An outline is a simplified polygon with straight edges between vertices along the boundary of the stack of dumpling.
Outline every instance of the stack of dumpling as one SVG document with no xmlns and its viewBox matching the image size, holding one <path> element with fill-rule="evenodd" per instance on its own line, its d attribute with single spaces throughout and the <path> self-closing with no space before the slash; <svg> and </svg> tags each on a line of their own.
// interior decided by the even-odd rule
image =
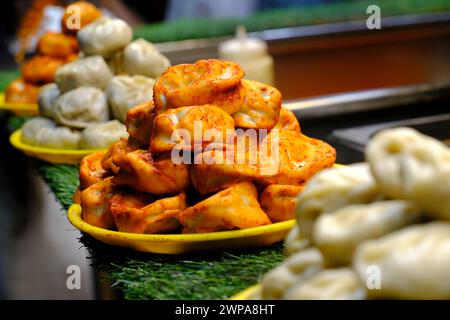
<svg viewBox="0 0 450 320">
<path fill-rule="evenodd" d="M 140 103 L 151 99 L 155 80 L 170 64 L 167 58 L 157 51 L 152 44 L 142 39 L 132 40 L 132 29 L 124 20 L 100 17 L 78 30 L 77 37 L 81 58 L 63 66 L 56 71 L 55 82 L 44 86 L 39 93 L 38 102 L 41 117 L 30 120 L 23 127 L 22 141 L 28 144 L 52 148 L 75 149 L 104 149 L 122 137 L 128 136 L 124 124 L 127 112 L 132 107 Z"/>
<path fill-rule="evenodd" d="M 111 146 L 107 152 L 94 153 L 84 158 L 80 165 L 80 191 L 78 195 L 84 221 L 97 227 L 135 233 L 161 233 L 172 232 L 199 233 L 248 228 L 283 221 L 294 218 L 294 200 L 305 181 L 317 172 L 334 164 L 336 157 L 335 150 L 325 142 L 308 137 L 301 133 L 300 126 L 294 114 L 281 106 L 281 94 L 276 88 L 257 82 L 243 79 L 244 73 L 240 66 L 231 62 L 211 59 L 170 67 L 163 73 L 154 86 L 153 99 L 131 109 L 127 115 L 128 139 L 122 139 Z M 270 151 L 271 156 L 264 157 L 263 146 L 279 147 Z M 254 155 L 256 162 L 249 161 Z M 230 153 L 234 155 L 234 160 L 229 157 Z M 259 144 L 253 144 L 257 137 Z M 255 139 L 250 138 L 253 132 Z"/>
<path fill-rule="evenodd" d="M 442 143 L 409 128 L 398 128 L 383 131 L 374 136 L 366 150 L 367 163 L 355 164 L 347 167 L 327 169 L 318 174 L 309 181 L 298 198 L 297 212 L 298 226 L 291 231 L 285 242 L 286 252 L 289 256 L 281 265 L 271 271 L 263 278 L 261 290 L 253 294 L 253 298 L 274 299 L 359 299 L 372 298 L 395 299 L 450 299 L 450 278 L 447 273 L 450 268 L 450 149 Z"/>
</svg>

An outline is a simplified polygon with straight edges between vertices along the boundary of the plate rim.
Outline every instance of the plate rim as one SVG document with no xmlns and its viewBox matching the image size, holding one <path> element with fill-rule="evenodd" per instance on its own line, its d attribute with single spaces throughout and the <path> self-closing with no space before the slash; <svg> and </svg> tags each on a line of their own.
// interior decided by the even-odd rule
<svg viewBox="0 0 450 320">
<path fill-rule="evenodd" d="M 37 103 L 20 103 L 6 102 L 5 99 L 5 94 L 4 92 L 0 92 L 0 109 L 14 111 L 35 111 L 37 112 L 39 108 Z"/>
<path fill-rule="evenodd" d="M 204 233 L 188 234 L 143 234 L 122 232 L 109 230 L 102 228 L 93 226 L 82 220 L 81 215 L 82 209 L 79 204 L 74 203 L 69 208 L 67 212 L 67 216 L 71 224 L 80 231 L 85 232 L 91 235 L 98 235 L 104 238 L 111 236 L 118 238 L 126 239 L 134 241 L 147 242 L 172 242 L 187 243 L 211 241 L 217 241 L 242 238 L 262 235 L 269 232 L 273 233 L 282 231 L 289 230 L 295 225 L 297 219 L 291 219 L 286 221 L 273 223 L 272 224 L 248 228 L 236 230 L 222 231 Z"/>
</svg>

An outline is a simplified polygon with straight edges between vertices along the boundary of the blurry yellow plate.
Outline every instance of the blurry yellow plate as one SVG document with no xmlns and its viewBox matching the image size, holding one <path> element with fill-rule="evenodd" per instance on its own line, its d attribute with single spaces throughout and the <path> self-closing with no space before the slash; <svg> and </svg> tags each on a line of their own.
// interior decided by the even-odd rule
<svg viewBox="0 0 450 320">
<path fill-rule="evenodd" d="M 98 150 L 94 149 L 90 150 L 74 149 L 58 149 L 48 148 L 30 145 L 22 142 L 21 138 L 22 134 L 22 130 L 20 129 L 14 132 L 10 137 L 10 141 L 13 146 L 23 152 L 27 155 L 52 163 L 57 163 L 76 164 L 80 162 L 83 157 L 89 154 L 99 151 L 105 151 L 103 150 Z"/>
<path fill-rule="evenodd" d="M 5 96 L 3 92 L 0 92 L 0 110 L 10 111 L 17 115 L 37 115 L 38 113 L 38 105 L 35 103 L 29 104 L 31 103 L 16 103 L 6 102 L 5 100 Z"/>
<path fill-rule="evenodd" d="M 113 231 L 93 226 L 83 221 L 81 217 L 82 207 L 77 204 L 73 204 L 68 211 L 68 220 L 78 229 L 105 243 L 115 246 L 125 247 L 139 251 L 164 254 L 179 254 L 191 252 L 262 246 L 272 244 L 283 240 L 296 222 L 296 220 L 291 220 L 258 227 L 237 230 L 216 232 L 195 234 L 138 234 Z"/>
<path fill-rule="evenodd" d="M 234 295 L 229 299 L 233 300 L 249 300 L 250 297 L 257 291 L 261 289 L 261 285 L 260 284 L 256 284 L 256 285 L 251 286 L 244 290 Z"/>
</svg>

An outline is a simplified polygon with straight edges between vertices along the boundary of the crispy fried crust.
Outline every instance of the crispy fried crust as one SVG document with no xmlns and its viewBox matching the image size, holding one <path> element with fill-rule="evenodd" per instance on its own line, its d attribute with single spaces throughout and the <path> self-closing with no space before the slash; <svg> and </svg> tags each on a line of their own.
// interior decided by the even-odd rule
<svg viewBox="0 0 450 320">
<path fill-rule="evenodd" d="M 137 105 L 129 110 L 127 114 L 126 123 L 127 130 L 130 137 L 144 146 L 148 146 L 150 142 L 151 133 L 152 133 L 153 122 L 155 115 L 154 105 L 153 101 L 147 101 Z"/>
<path fill-rule="evenodd" d="M 266 187 L 263 191 L 260 197 L 259 201 L 262 208 L 266 213 L 269 217 L 272 222 L 279 222 L 284 221 L 295 218 L 295 214 L 296 198 L 299 193 L 303 190 L 304 186 L 281 185 L 277 184 L 273 184 Z"/>
<path fill-rule="evenodd" d="M 78 47 L 76 37 L 70 35 L 66 35 L 61 33 L 48 32 L 41 36 L 38 42 L 37 47 L 38 52 L 42 55 L 46 55 L 58 58 L 66 58 L 78 52 Z"/>
<path fill-rule="evenodd" d="M 183 233 L 199 233 L 221 231 L 225 230 L 240 229 L 270 224 L 271 222 L 260 206 L 257 199 L 257 191 L 254 185 L 250 182 L 244 182 L 233 185 L 233 186 L 221 191 L 210 197 L 181 212 L 179 216 L 180 221 L 184 228 Z"/>
<path fill-rule="evenodd" d="M 38 97 L 39 91 L 39 87 L 35 85 L 25 82 L 20 77 L 10 83 L 6 89 L 5 96 L 5 101 L 13 103 L 36 103 Z"/>
<path fill-rule="evenodd" d="M 244 75 L 244 73 L 240 66 L 232 62 L 211 59 L 207 60 L 200 60 L 193 64 L 182 64 L 170 67 L 162 74 L 155 84 L 153 92 L 153 96 L 157 115 L 171 108 L 175 108 L 194 105 L 213 104 L 215 100 L 227 113 L 234 113 L 239 105 L 238 102 L 240 95 L 232 90 L 239 86 L 240 82 Z M 230 95 L 233 99 L 227 100 Z M 228 107 L 228 101 L 230 101 L 230 105 Z"/>
<path fill-rule="evenodd" d="M 66 62 L 64 59 L 47 56 L 42 56 L 38 55 L 33 57 L 27 61 L 23 64 L 21 69 L 24 80 L 31 83 L 36 84 L 42 84 L 49 83 L 54 81 L 54 75 L 57 69 L 61 66 Z"/>
<path fill-rule="evenodd" d="M 102 164 L 102 160 L 105 156 L 105 152 L 99 152 L 93 153 L 84 157 L 81 161 L 80 166 L 79 178 L 80 182 L 80 189 L 83 190 L 96 183 L 104 179 L 108 175 L 107 171 L 103 168 Z"/>
<path fill-rule="evenodd" d="M 294 113 L 288 109 L 284 107 L 281 107 L 279 117 L 277 122 L 273 128 L 272 129 L 284 130 L 288 130 L 292 131 L 301 132 L 301 130 L 299 122 L 296 117 Z"/>
</svg>

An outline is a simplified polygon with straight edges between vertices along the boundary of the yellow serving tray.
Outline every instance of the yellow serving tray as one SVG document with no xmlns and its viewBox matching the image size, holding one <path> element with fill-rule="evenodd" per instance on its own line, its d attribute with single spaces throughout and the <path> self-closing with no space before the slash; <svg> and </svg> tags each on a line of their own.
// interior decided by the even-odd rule
<svg viewBox="0 0 450 320">
<path fill-rule="evenodd" d="M 256 284 L 256 285 L 251 286 L 236 294 L 231 297 L 230 300 L 249 300 L 249 299 L 254 292 L 261 289 L 261 285 L 260 284 Z"/>
<path fill-rule="evenodd" d="M 138 234 L 113 231 L 93 226 L 83 221 L 81 217 L 82 210 L 80 205 L 74 203 L 69 209 L 67 214 L 69 220 L 76 228 L 109 245 L 124 247 L 143 252 L 166 254 L 180 254 L 192 252 L 207 251 L 268 245 L 281 241 L 285 238 L 287 234 L 296 223 L 295 219 L 263 226 L 237 230 L 194 234 Z"/>
<path fill-rule="evenodd" d="M 105 151 L 105 149 L 94 149 L 90 150 L 84 149 L 55 149 L 36 146 L 30 145 L 22 142 L 21 138 L 22 134 L 22 130 L 20 129 L 12 133 L 10 137 L 10 142 L 15 148 L 20 150 L 27 155 L 52 163 L 59 164 L 63 163 L 68 164 L 76 164 L 80 162 L 83 157 L 89 154 L 100 151 Z"/>
<path fill-rule="evenodd" d="M 16 103 L 6 102 L 5 100 L 5 96 L 3 92 L 0 92 L 0 110 L 10 111 L 17 115 L 38 115 L 39 111 L 38 106 L 36 103 Z"/>
</svg>

